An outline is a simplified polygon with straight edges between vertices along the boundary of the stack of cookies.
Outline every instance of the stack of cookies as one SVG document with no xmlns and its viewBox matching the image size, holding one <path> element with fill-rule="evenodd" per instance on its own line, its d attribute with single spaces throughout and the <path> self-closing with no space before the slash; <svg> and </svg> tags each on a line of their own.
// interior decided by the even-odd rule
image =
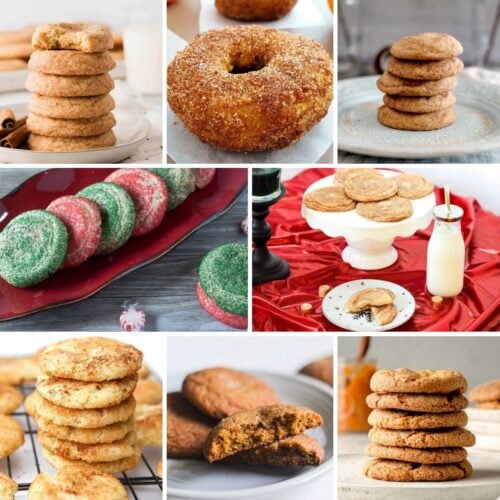
<svg viewBox="0 0 500 500">
<path fill-rule="evenodd" d="M 309 191 L 304 197 L 304 206 L 310 209 L 322 212 L 347 212 L 355 209 L 360 216 L 378 222 L 397 222 L 411 217 L 413 213 L 413 206 L 411 201 L 433 194 L 434 185 L 422 176 L 411 174 L 401 174 L 394 176 L 385 175 L 379 170 L 367 168 L 347 168 L 337 170 L 334 177 L 334 185 Z"/>
<path fill-rule="evenodd" d="M 467 422 L 467 416 L 463 410 L 468 404 L 467 399 L 462 395 L 467 389 L 467 383 L 462 374 L 451 370 L 426 370 L 414 371 L 405 368 L 394 370 L 378 370 L 370 380 L 370 389 L 375 392 L 367 397 L 368 406 L 374 409 L 367 420 L 373 427 L 369 433 L 370 444 L 366 451 L 367 456 L 376 457 L 365 464 L 364 473 L 370 478 L 388 481 L 408 482 L 413 481 L 445 481 L 461 479 L 470 476 L 473 468 L 466 459 L 467 453 L 464 447 L 473 446 L 475 442 L 474 434 L 464 428 Z"/>
<path fill-rule="evenodd" d="M 421 131 L 444 128 L 454 123 L 457 117 L 453 107 L 456 99 L 451 92 L 457 83 L 456 77 L 463 69 L 463 62 L 457 58 L 463 51 L 461 44 L 450 35 L 441 33 L 424 33 L 417 35 L 404 37 L 394 44 L 390 50 L 392 57 L 384 74 L 377 82 L 378 88 L 385 93 L 383 106 L 379 108 L 378 119 L 381 124 L 395 129 Z"/>
<path fill-rule="evenodd" d="M 98 25 L 59 23 L 38 26 L 33 35 L 32 42 L 34 50 L 29 62 L 30 73 L 25 87 L 33 93 L 29 105 L 28 128 L 31 133 L 27 143 L 30 149 L 38 151 L 81 151 L 114 146 L 116 139 L 112 129 L 116 123 L 112 112 L 115 104 L 109 93 L 114 87 L 114 81 L 108 73 L 116 64 L 108 49 L 113 49 L 113 35 L 108 28 Z"/>
<path fill-rule="evenodd" d="M 249 374 L 225 368 L 212 368 L 189 374 L 183 382 L 182 393 L 167 394 L 167 454 L 169 458 L 205 458 L 211 463 L 215 462 L 280 466 L 295 466 L 318 465 L 323 461 L 324 451 L 320 443 L 303 432 L 308 429 L 322 425 L 323 419 L 319 414 L 305 407 L 279 404 L 279 397 L 267 384 Z"/>
<path fill-rule="evenodd" d="M 42 373 L 37 380 L 36 391 L 27 404 L 29 412 L 35 417 L 39 430 L 38 435 L 44 457 L 52 465 L 58 469 L 67 465 L 89 465 L 103 472 L 114 473 L 133 468 L 140 462 L 141 455 L 134 430 L 134 420 L 135 400 L 133 396 L 142 362 L 142 353 L 132 346 L 110 339 L 93 337 L 65 340 L 43 349 L 37 358 Z"/>
<path fill-rule="evenodd" d="M 472 389 L 469 395 L 469 399 L 475 403 L 475 408 L 469 411 L 469 427 L 476 437 L 476 447 L 493 452 L 500 453 L 500 379 L 496 379 L 482 384 Z"/>
</svg>

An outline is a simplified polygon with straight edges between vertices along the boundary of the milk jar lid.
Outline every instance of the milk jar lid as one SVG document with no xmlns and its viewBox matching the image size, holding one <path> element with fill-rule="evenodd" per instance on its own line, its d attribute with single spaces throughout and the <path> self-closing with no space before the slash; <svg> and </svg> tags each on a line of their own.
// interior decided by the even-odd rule
<svg viewBox="0 0 500 500">
<path fill-rule="evenodd" d="M 433 212 L 436 219 L 441 220 L 447 222 L 453 222 L 458 221 L 464 216 L 464 212 L 462 208 L 456 205 L 451 204 L 449 211 L 446 204 L 442 204 L 435 207 Z"/>
</svg>

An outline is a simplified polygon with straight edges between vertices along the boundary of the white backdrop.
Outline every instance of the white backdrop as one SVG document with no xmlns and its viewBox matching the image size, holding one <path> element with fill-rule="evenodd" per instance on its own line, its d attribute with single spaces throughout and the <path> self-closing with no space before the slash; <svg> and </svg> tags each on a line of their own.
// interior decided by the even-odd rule
<svg viewBox="0 0 500 500">
<path fill-rule="evenodd" d="M 17 0 L 4 8 L 0 19 L 0 29 L 5 30 L 15 29 L 30 24 L 36 24 L 44 22 L 71 21 L 91 21 L 105 23 L 116 29 L 128 23 L 145 21 L 158 20 L 161 16 L 163 0 L 42 0 Z"/>
<path fill-rule="evenodd" d="M 484 208 L 500 216 L 500 198 L 498 194 L 500 191 L 500 166 L 496 165 L 480 165 L 470 166 L 452 165 L 440 167 L 399 167 L 395 165 L 388 165 L 388 168 L 394 168 L 426 176 L 426 177 L 437 185 L 442 186 L 446 183 L 450 185 L 451 191 L 458 195 L 476 198 Z M 282 174 L 284 180 L 293 177 L 303 170 L 302 168 L 284 168 Z M 375 165 L 378 169 L 383 166 Z M 362 167 L 369 167 L 367 164 Z"/>
</svg>

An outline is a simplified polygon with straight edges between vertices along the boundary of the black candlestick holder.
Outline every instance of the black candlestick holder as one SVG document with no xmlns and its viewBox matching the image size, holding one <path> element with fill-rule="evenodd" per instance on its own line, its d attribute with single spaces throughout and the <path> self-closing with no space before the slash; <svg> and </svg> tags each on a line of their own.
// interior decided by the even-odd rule
<svg viewBox="0 0 500 500">
<path fill-rule="evenodd" d="M 272 229 L 266 219 L 270 212 L 269 208 L 283 197 L 287 191 L 282 185 L 280 196 L 272 200 L 252 203 L 253 216 L 252 227 L 252 237 L 255 247 L 252 258 L 252 265 L 253 285 L 257 285 L 266 282 L 288 277 L 290 273 L 289 265 L 285 260 L 275 254 L 271 253 L 267 247 L 267 243 L 271 237 L 272 233 Z"/>
</svg>

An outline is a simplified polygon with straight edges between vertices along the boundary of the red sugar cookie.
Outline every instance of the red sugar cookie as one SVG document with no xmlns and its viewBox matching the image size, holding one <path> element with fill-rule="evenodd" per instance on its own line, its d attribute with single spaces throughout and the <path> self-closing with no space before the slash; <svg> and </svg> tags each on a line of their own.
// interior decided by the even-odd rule
<svg viewBox="0 0 500 500">
<path fill-rule="evenodd" d="M 216 302 L 207 295 L 198 281 L 196 286 L 196 291 L 200 304 L 205 311 L 219 321 L 225 324 L 238 329 L 246 329 L 248 324 L 248 317 L 227 312 L 217 306 Z"/>
<path fill-rule="evenodd" d="M 134 229 L 132 235 L 134 237 L 143 235 L 155 229 L 162 221 L 166 212 L 168 200 L 168 195 L 166 186 L 162 179 L 155 174 L 148 170 L 139 168 L 123 168 L 115 171 L 106 178 L 104 182 L 111 182 L 118 185 L 124 189 L 129 193 L 133 200 L 136 211 L 136 220 Z"/>
<path fill-rule="evenodd" d="M 214 178 L 216 169 L 214 168 L 195 168 L 194 170 L 195 172 L 196 186 L 198 189 L 202 189 L 206 187 L 212 180 Z"/>
<path fill-rule="evenodd" d="M 68 231 L 68 248 L 66 257 L 62 267 L 65 268 L 75 267 L 83 263 L 95 253 L 100 243 L 101 235 L 101 217 L 99 208 L 96 203 L 88 199 L 77 196 L 64 196 L 53 201 L 47 208 L 48 211 L 59 217 L 66 227 Z"/>
</svg>

